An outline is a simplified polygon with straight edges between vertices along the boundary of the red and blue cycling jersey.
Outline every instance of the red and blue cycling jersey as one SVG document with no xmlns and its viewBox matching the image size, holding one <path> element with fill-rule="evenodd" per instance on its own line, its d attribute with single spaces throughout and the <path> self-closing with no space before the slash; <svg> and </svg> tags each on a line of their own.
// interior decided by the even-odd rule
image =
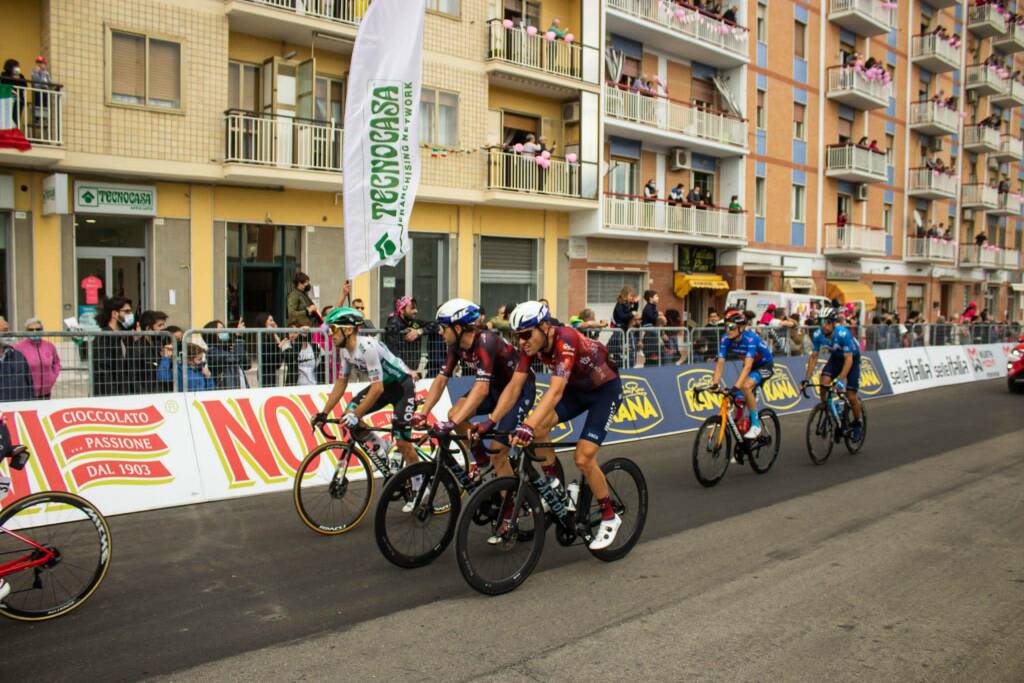
<svg viewBox="0 0 1024 683">
<path fill-rule="evenodd" d="M 619 377 L 618 370 L 614 363 L 609 360 L 607 348 L 599 342 L 585 336 L 571 327 L 558 326 L 553 329 L 553 342 L 550 352 L 540 352 L 537 357 L 543 364 L 551 369 L 554 376 L 566 378 L 568 388 L 580 391 L 591 391 Z"/>
<path fill-rule="evenodd" d="M 815 330 L 812 336 L 813 353 L 818 353 L 822 347 L 827 347 L 831 353 L 841 355 L 851 352 L 855 357 L 859 357 L 861 352 L 859 342 L 846 326 L 836 324 L 831 336 L 826 336 L 822 329 Z"/>
<path fill-rule="evenodd" d="M 473 343 L 469 349 L 463 349 L 456 344 L 449 347 L 445 363 L 440 372 L 442 376 L 451 377 L 460 361 L 464 362 L 475 375 L 477 381 L 485 381 L 490 383 L 492 392 L 500 392 L 509 382 L 515 372 L 525 372 L 532 375 L 529 357 L 519 352 L 497 332 L 486 330 L 477 333 Z"/>
<path fill-rule="evenodd" d="M 773 363 L 773 356 L 771 350 L 766 341 L 762 339 L 752 330 L 746 330 L 734 339 L 730 339 L 727 334 L 722 334 L 718 357 L 725 360 L 731 354 L 744 358 L 753 358 L 752 369 L 756 369 Z"/>
</svg>

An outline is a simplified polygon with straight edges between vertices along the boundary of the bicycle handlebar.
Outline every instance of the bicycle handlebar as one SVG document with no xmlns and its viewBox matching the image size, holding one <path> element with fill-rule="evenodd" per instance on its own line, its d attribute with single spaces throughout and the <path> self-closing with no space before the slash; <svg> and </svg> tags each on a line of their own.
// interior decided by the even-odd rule
<svg viewBox="0 0 1024 683">
<path fill-rule="evenodd" d="M 804 398 L 812 398 L 808 393 L 808 389 L 819 388 L 825 388 L 834 393 L 839 393 L 835 386 L 834 382 L 829 384 L 806 382 L 808 383 L 802 383 L 800 391 Z"/>
</svg>

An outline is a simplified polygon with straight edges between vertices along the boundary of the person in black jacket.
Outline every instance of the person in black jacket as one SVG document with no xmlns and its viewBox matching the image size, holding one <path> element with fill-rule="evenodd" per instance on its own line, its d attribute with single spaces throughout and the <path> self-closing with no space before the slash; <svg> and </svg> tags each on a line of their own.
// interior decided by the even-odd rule
<svg viewBox="0 0 1024 683">
<path fill-rule="evenodd" d="M 156 375 L 164 346 L 171 340 L 171 334 L 165 335 L 143 335 L 137 338 L 130 347 L 133 358 L 132 364 L 135 372 L 137 390 L 141 393 L 151 393 L 173 391 L 173 386 L 158 381 Z M 142 331 L 153 332 L 161 332 L 165 330 L 168 316 L 164 311 L 151 311 L 142 312 L 139 321 Z"/>
<path fill-rule="evenodd" d="M 632 326 L 639 307 L 639 297 L 631 286 L 626 285 L 622 287 L 618 295 L 617 300 L 612 312 L 612 325 L 616 330 L 609 339 L 608 346 L 609 354 L 625 367 L 629 367 L 629 359 L 624 357 L 625 348 L 625 335 Z"/>
<path fill-rule="evenodd" d="M 280 335 L 276 333 L 266 332 L 261 335 L 259 343 L 261 354 L 258 371 L 259 387 L 278 386 L 278 370 L 285 361 L 285 352 L 291 349 L 291 343 L 287 335 Z M 270 313 L 259 313 L 255 319 L 255 328 L 274 328 L 279 327 Z"/>
<path fill-rule="evenodd" d="M 207 323 L 203 328 L 217 330 L 217 333 L 204 332 L 204 340 L 207 344 L 207 365 L 218 389 L 235 389 L 248 388 L 248 380 L 245 373 L 250 368 L 250 361 L 246 349 L 244 335 L 232 334 L 219 319 Z M 239 319 L 237 329 L 244 329 L 244 322 Z"/>
<path fill-rule="evenodd" d="M 34 398 L 30 367 L 24 356 L 14 348 L 14 338 L 0 336 L 0 401 L 28 401 Z"/>
<path fill-rule="evenodd" d="M 657 305 L 659 298 L 658 294 L 653 290 L 646 290 L 643 295 L 645 304 L 641 314 L 640 327 L 657 327 L 659 320 Z M 659 353 L 658 335 L 654 333 L 644 333 L 642 347 L 644 353 L 645 367 L 656 366 L 660 364 Z"/>
<path fill-rule="evenodd" d="M 93 357 L 93 372 L 94 394 L 98 396 L 121 395 L 135 393 L 135 374 L 132 366 L 133 354 L 130 350 L 130 336 L 121 334 L 106 334 L 95 337 Z M 131 301 L 120 297 L 106 299 L 97 319 L 100 328 L 105 332 L 122 332 L 134 329 L 135 322 Z"/>
<path fill-rule="evenodd" d="M 394 311 L 388 316 L 385 326 L 384 343 L 389 349 L 405 363 L 407 367 L 415 372 L 420 368 L 421 355 L 427 352 L 423 337 L 430 329 L 426 322 L 417 319 L 418 311 L 416 299 L 408 296 L 397 298 Z"/>
</svg>

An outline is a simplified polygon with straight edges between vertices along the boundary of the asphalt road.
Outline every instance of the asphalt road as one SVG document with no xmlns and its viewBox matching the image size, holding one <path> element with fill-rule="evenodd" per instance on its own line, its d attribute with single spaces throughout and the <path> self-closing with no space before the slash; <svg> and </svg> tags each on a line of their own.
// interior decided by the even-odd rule
<svg viewBox="0 0 1024 683">
<path fill-rule="evenodd" d="M 642 466 L 650 488 L 650 510 L 643 539 L 630 556 L 614 565 L 596 562 L 582 549 L 547 544 L 539 569 L 517 592 L 496 599 L 479 596 L 463 582 L 450 550 L 430 567 L 405 572 L 382 560 L 372 537 L 372 519 L 342 538 L 318 537 L 299 523 L 288 495 L 271 495 L 111 518 L 115 557 L 106 581 L 87 605 L 63 619 L 36 625 L 0 621 L 0 680 L 30 680 L 44 671 L 50 680 L 130 680 L 170 674 L 172 680 L 340 680 L 485 677 L 495 680 L 613 678 L 760 680 L 787 678 L 1022 680 L 1024 604 L 1024 405 L 997 380 L 872 401 L 870 440 L 858 457 L 839 451 L 822 468 L 810 464 L 802 444 L 806 414 L 782 417 L 784 449 L 774 469 L 764 477 L 733 466 L 720 486 L 706 491 L 695 481 L 690 464 L 692 434 L 606 448 L 602 453 L 632 457 Z"/>
</svg>

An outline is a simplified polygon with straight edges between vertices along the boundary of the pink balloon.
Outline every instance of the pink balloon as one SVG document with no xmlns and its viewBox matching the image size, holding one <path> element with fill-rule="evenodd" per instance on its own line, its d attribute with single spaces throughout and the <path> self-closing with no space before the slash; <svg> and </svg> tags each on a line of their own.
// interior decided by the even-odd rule
<svg viewBox="0 0 1024 683">
<path fill-rule="evenodd" d="M 543 150 L 541 153 L 542 158 L 547 159 L 551 158 L 551 152 L 547 150 Z"/>
<path fill-rule="evenodd" d="M 564 39 L 566 43 L 573 43 L 575 39 L 574 35 L 571 33 L 567 33 Z"/>
<path fill-rule="evenodd" d="M 544 34 L 544 36 L 545 40 L 550 42 L 555 40 L 556 36 L 556 35 L 553 31 L 549 31 Z"/>
<path fill-rule="evenodd" d="M 674 11 L 674 15 L 677 20 L 683 20 L 686 16 L 686 11 L 681 8 L 679 8 Z"/>
<path fill-rule="evenodd" d="M 502 22 L 503 27 L 506 29 L 512 29 L 514 25 L 513 21 L 510 19 L 504 19 Z"/>
<path fill-rule="evenodd" d="M 526 31 L 528 36 L 533 37 L 537 35 L 538 31 L 538 29 L 534 26 L 529 26 Z"/>
<path fill-rule="evenodd" d="M 541 155 L 534 157 L 534 161 L 538 166 L 543 167 L 546 160 L 542 155 Z"/>
<path fill-rule="evenodd" d="M 576 163 L 578 159 L 578 156 L 574 153 L 570 153 L 566 155 L 566 161 L 569 163 Z"/>
<path fill-rule="evenodd" d="M 522 153 L 524 150 L 524 145 L 520 143 L 516 143 L 513 148 L 516 153 Z"/>
</svg>

